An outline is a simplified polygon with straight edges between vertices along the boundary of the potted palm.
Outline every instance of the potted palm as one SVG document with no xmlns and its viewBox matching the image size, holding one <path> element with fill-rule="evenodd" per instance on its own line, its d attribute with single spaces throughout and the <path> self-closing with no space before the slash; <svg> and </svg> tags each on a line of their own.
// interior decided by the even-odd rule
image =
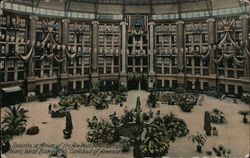
<svg viewBox="0 0 250 158">
<path fill-rule="evenodd" d="M 196 148 L 197 152 L 201 153 L 202 149 L 202 146 L 205 144 L 206 140 L 207 137 L 206 136 L 201 134 L 200 134 L 198 131 L 196 135 L 190 135 L 188 139 L 191 139 L 194 144 L 197 144 Z"/>
<path fill-rule="evenodd" d="M 10 133 L 14 135 L 18 135 L 23 133 L 25 131 L 26 127 L 27 118 L 26 113 L 29 112 L 20 106 L 23 104 L 19 104 L 16 108 L 16 106 L 8 106 L 6 112 L 6 113 L 3 118 L 2 125 L 3 123 L 3 128 L 6 129 Z"/>
<path fill-rule="evenodd" d="M 243 115 L 243 121 L 244 123 L 248 123 L 248 119 L 247 119 L 246 115 L 249 115 L 250 113 L 250 111 L 244 110 L 238 112 L 240 113 L 238 114 Z"/>
</svg>

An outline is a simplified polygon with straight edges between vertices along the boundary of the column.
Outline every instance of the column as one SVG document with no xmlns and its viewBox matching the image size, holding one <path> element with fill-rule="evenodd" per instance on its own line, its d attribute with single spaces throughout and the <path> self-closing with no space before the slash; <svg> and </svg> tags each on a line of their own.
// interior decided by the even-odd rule
<svg viewBox="0 0 250 158">
<path fill-rule="evenodd" d="M 228 93 L 229 92 L 228 85 L 229 84 L 225 84 L 225 93 Z"/>
<path fill-rule="evenodd" d="M 61 91 L 63 89 L 67 91 L 68 83 L 67 65 L 66 49 L 68 49 L 68 32 L 69 26 L 68 26 L 70 21 L 68 20 L 70 19 L 63 19 L 62 22 L 62 34 L 61 32 L 62 38 L 62 43 L 65 47 L 65 50 L 62 51 L 61 56 L 62 58 L 63 56 L 64 60 L 61 65 L 60 74 L 60 80 L 62 81 L 58 82 L 62 85 L 59 85 Z"/>
<path fill-rule="evenodd" d="M 67 47 L 68 45 L 68 31 L 69 19 L 63 19 L 62 22 L 62 43 L 65 47 L 65 49 L 68 49 Z M 62 67 L 61 72 L 63 77 L 66 77 L 67 73 L 67 61 L 66 54 L 65 50 L 64 51 L 61 55 L 63 56 L 61 57 L 65 57 L 65 59 L 62 64 Z"/>
<path fill-rule="evenodd" d="M 98 30 L 99 22 L 97 21 L 92 21 L 92 34 L 91 34 L 92 36 L 91 41 L 92 39 L 91 46 L 91 77 L 92 81 L 91 79 L 92 85 L 93 85 L 97 84 L 98 80 Z"/>
<path fill-rule="evenodd" d="M 215 34 L 216 36 L 215 27 L 215 19 L 213 18 L 209 18 L 208 20 L 207 18 L 208 32 L 208 43 L 210 46 L 215 43 Z M 216 74 L 215 65 L 212 61 L 212 59 L 215 55 L 214 49 L 213 47 L 209 48 L 211 49 L 211 51 L 209 63 L 209 75 L 213 75 L 211 74 L 215 75 Z"/>
<path fill-rule="evenodd" d="M 122 22 L 120 23 L 121 27 L 121 57 L 120 55 L 119 58 L 120 60 L 120 56 L 122 60 L 121 65 L 121 69 L 120 80 L 122 85 L 127 86 L 127 78 L 126 73 L 127 57 L 127 49 L 126 45 L 127 39 L 127 25 L 129 25 L 125 22 Z"/>
<path fill-rule="evenodd" d="M 238 85 L 234 85 L 234 94 L 238 95 Z"/>
<path fill-rule="evenodd" d="M 73 66 L 73 76 L 76 76 L 76 69 L 77 65 L 76 67 L 76 61 L 74 61 Z"/>
<path fill-rule="evenodd" d="M 28 68 L 26 77 L 27 81 L 27 87 L 25 87 L 26 89 L 26 95 L 28 95 L 28 92 L 35 92 L 36 86 L 36 82 L 34 77 L 35 67 L 35 52 L 33 51 L 31 58 L 28 63 Z M 29 24 L 28 35 L 28 39 L 29 39 L 31 44 L 34 45 L 36 41 L 36 21 L 38 18 L 39 17 L 33 15 L 29 17 Z M 33 46 L 27 46 L 28 49 L 26 50 L 28 50 Z"/>
<path fill-rule="evenodd" d="M 176 22 L 177 26 L 177 42 L 178 54 L 177 59 L 178 57 L 178 70 L 179 72 L 177 76 L 178 76 L 177 81 L 178 79 L 178 83 L 181 87 L 183 85 L 185 88 L 185 70 L 184 72 L 185 68 L 185 54 L 184 49 L 185 51 L 184 46 L 184 21 L 180 20 Z"/>
<path fill-rule="evenodd" d="M 184 57 L 185 53 L 184 55 L 184 21 L 180 20 L 176 22 L 177 26 L 177 39 L 178 55 L 178 67 L 180 72 L 183 72 L 184 64 L 185 64 L 184 59 L 185 55 Z"/>
<path fill-rule="evenodd" d="M 122 68 L 121 72 L 124 73 L 126 73 L 126 55 L 127 57 L 126 48 L 126 39 L 127 41 L 126 27 L 127 23 L 125 22 L 121 22 L 120 24 L 122 27 L 122 41 L 121 45 L 122 43 L 121 49 L 122 61 L 121 65 L 122 63 Z"/>
<path fill-rule="evenodd" d="M 17 68 L 18 64 L 17 66 L 17 61 L 15 61 L 14 64 L 14 81 L 17 81 L 18 77 L 18 66 Z"/>
<path fill-rule="evenodd" d="M 43 84 L 40 84 L 40 94 L 44 93 L 43 92 Z"/>
<path fill-rule="evenodd" d="M 73 81 L 73 89 L 76 89 L 76 81 Z"/>
<path fill-rule="evenodd" d="M 36 24 L 37 16 L 30 16 L 29 19 L 29 39 L 31 44 L 35 44 L 36 38 Z M 34 58 L 35 54 L 33 52 L 31 59 L 29 61 L 28 66 L 29 64 L 28 69 L 28 71 L 27 76 L 30 77 L 34 77 L 34 62 L 35 64 Z M 28 49 L 30 49 L 29 47 Z"/>
<path fill-rule="evenodd" d="M 148 86 L 149 88 L 153 88 L 154 83 L 156 83 L 156 81 L 154 67 L 155 66 L 154 63 L 154 41 L 155 43 L 154 38 L 154 28 L 155 22 L 152 21 L 148 23 L 149 27 L 149 46 L 148 50 L 149 56 L 148 55 L 149 59 L 149 79 Z M 154 85 L 157 86 L 156 84 Z"/>
<path fill-rule="evenodd" d="M 191 64 L 192 68 L 191 66 L 192 74 L 193 75 L 195 75 L 195 62 L 194 64 L 195 61 L 193 56 L 191 59 L 192 60 Z"/>
<path fill-rule="evenodd" d="M 242 38 L 244 45 L 245 43 L 248 48 L 249 48 L 249 38 L 248 40 L 249 32 L 249 24 L 248 26 L 249 20 L 249 16 L 246 14 L 240 16 L 242 28 Z M 245 61 L 244 72 L 244 76 L 245 78 L 249 78 L 250 76 L 250 61 L 249 57 L 250 58 L 246 51 L 245 50 L 244 56 L 246 60 Z"/>
<path fill-rule="evenodd" d="M 49 86 L 49 92 L 52 92 L 52 84 L 54 83 L 50 83 Z"/>
<path fill-rule="evenodd" d="M 149 27 L 149 59 L 150 63 L 149 64 L 149 75 L 153 75 L 155 74 L 154 69 L 154 27 L 155 23 L 154 22 L 150 22 L 148 23 Z"/>
<path fill-rule="evenodd" d="M 91 59 L 92 73 L 97 73 L 98 57 L 98 48 L 97 50 L 98 46 L 98 26 L 99 22 L 97 21 L 92 21 L 92 47 L 91 52 L 92 50 Z"/>
<path fill-rule="evenodd" d="M 244 14 L 240 16 L 242 28 L 242 36 L 243 44 L 244 42 L 249 49 L 249 47 L 250 45 L 248 37 L 249 35 L 249 16 L 246 14 Z M 250 86 L 248 86 L 250 83 L 249 81 L 250 77 L 250 58 L 249 54 L 245 51 L 244 52 L 245 63 L 244 66 L 244 78 L 249 82 L 245 84 L 246 86 L 243 85 L 243 91 L 249 94 L 250 94 Z"/>
</svg>

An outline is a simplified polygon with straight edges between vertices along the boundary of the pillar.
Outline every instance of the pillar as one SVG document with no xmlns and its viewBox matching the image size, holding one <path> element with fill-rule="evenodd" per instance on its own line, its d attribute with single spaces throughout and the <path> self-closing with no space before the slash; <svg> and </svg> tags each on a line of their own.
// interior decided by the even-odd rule
<svg viewBox="0 0 250 158">
<path fill-rule="evenodd" d="M 209 18 L 208 20 L 207 18 L 208 32 L 208 43 L 210 46 L 215 43 L 215 34 L 216 36 L 215 27 L 215 19 L 213 18 Z M 215 53 L 213 48 L 211 47 L 210 61 L 209 64 L 209 74 L 216 74 L 215 65 L 212 61 L 213 56 L 214 58 L 214 53 Z"/>
<path fill-rule="evenodd" d="M 28 64 L 27 77 L 26 75 L 27 84 L 26 91 L 27 89 L 26 93 L 27 91 L 26 96 L 28 93 L 29 92 L 35 92 L 36 86 L 36 84 L 34 75 L 35 69 L 34 70 L 35 59 L 34 61 L 35 57 L 35 53 L 33 50 L 33 53 L 30 60 L 29 60 Z M 38 18 L 39 17 L 33 15 L 29 17 L 29 25 L 28 34 L 28 38 L 31 44 L 35 44 L 36 40 L 36 21 Z M 31 46 L 29 48 L 29 45 L 27 50 L 29 50 Z"/>
<path fill-rule="evenodd" d="M 208 31 L 208 44 L 211 48 L 210 49 L 211 53 L 210 51 L 209 67 L 209 76 L 213 79 L 209 80 L 209 87 L 215 87 L 219 85 L 216 85 L 216 75 L 218 75 L 216 71 L 216 65 L 217 64 L 213 63 L 212 58 L 215 57 L 215 45 L 214 45 L 216 41 L 215 36 L 216 38 L 215 23 L 215 19 L 213 18 L 209 18 L 207 19 Z"/>
<path fill-rule="evenodd" d="M 127 39 L 127 27 L 126 29 L 127 23 L 125 22 L 122 22 L 120 23 L 121 27 L 122 30 L 120 31 L 122 32 L 121 37 L 122 42 L 121 45 L 121 58 L 122 58 L 121 62 L 122 60 L 121 65 L 122 67 L 120 76 L 121 84 L 125 86 L 127 86 L 127 78 L 126 69 L 127 61 L 126 63 L 127 55 L 126 43 Z"/>
<path fill-rule="evenodd" d="M 91 79 L 92 85 L 96 85 L 98 81 L 98 70 L 97 72 L 98 68 L 98 28 L 99 22 L 97 21 L 92 21 L 92 34 L 91 34 L 92 36 L 91 41 L 92 39 L 91 45 L 92 43 L 91 48 Z"/>
<path fill-rule="evenodd" d="M 61 65 L 60 74 L 60 80 L 62 80 L 58 83 L 61 83 L 60 88 L 60 92 L 62 89 L 67 90 L 68 84 L 68 79 L 67 68 L 67 64 L 66 49 L 68 49 L 68 37 L 69 21 L 70 23 L 69 19 L 63 19 L 62 22 L 62 34 L 61 32 L 62 37 L 61 40 L 62 38 L 62 43 L 65 47 L 65 50 L 62 51 L 61 57 L 65 58 L 64 59 L 64 60 Z"/>
<path fill-rule="evenodd" d="M 177 75 L 178 77 L 178 82 L 180 85 L 184 85 L 184 79 L 185 79 L 184 75 L 185 71 L 184 72 L 185 68 L 185 56 L 184 49 L 185 51 L 184 46 L 184 21 L 180 20 L 176 22 L 177 26 L 177 42 L 178 54 L 177 59 L 178 57 L 178 68 L 179 74 Z"/>
<path fill-rule="evenodd" d="M 152 21 L 148 23 L 149 27 L 149 52 L 148 50 L 149 54 L 149 79 L 150 77 L 149 82 L 149 86 L 147 87 L 151 88 L 153 87 L 153 83 L 154 83 L 156 79 L 155 78 L 154 63 L 154 45 L 155 41 L 154 40 L 154 28 L 155 22 Z"/>
<path fill-rule="evenodd" d="M 249 20 L 249 16 L 247 14 L 245 15 L 246 14 L 240 16 L 242 28 L 242 38 L 243 44 L 244 42 L 249 49 L 249 38 L 248 40 L 249 32 L 249 24 L 248 26 Z M 250 61 L 249 56 L 246 51 L 244 54 L 246 60 L 244 68 L 244 76 L 245 78 L 249 78 L 250 76 Z"/>
<path fill-rule="evenodd" d="M 246 47 L 250 48 L 248 47 L 250 46 L 249 41 L 249 16 L 246 14 L 244 14 L 240 16 L 242 28 L 242 39 L 244 44 L 245 42 Z M 244 51 L 245 64 L 244 65 L 244 78 L 248 81 L 247 85 L 250 85 L 250 80 L 249 82 L 250 76 L 250 57 L 246 51 Z M 246 93 L 250 94 L 250 86 L 243 86 L 243 91 Z"/>
</svg>

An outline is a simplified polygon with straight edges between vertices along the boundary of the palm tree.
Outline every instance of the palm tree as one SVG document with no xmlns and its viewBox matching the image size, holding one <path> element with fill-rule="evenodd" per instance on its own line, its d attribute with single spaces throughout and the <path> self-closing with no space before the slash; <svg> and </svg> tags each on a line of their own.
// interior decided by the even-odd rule
<svg viewBox="0 0 250 158">
<path fill-rule="evenodd" d="M 168 131 L 165 128 L 164 130 L 164 126 L 153 124 L 151 124 L 148 128 L 144 128 L 142 134 L 141 132 L 140 140 L 141 142 L 140 147 L 142 151 L 144 157 L 159 157 L 163 156 L 168 152 L 169 144 L 169 140 L 166 132 Z"/>
<path fill-rule="evenodd" d="M 15 135 L 19 135 L 19 134 L 24 132 L 28 116 L 27 118 L 26 113 L 29 111 L 22 108 L 21 107 L 22 103 L 17 106 L 18 107 L 14 106 L 8 106 L 6 111 L 5 111 L 6 113 L 3 118 L 2 125 L 3 123 L 3 128 L 10 132 L 11 134 Z"/>
<path fill-rule="evenodd" d="M 206 141 L 207 136 L 206 138 L 206 136 L 201 134 L 200 134 L 198 131 L 196 135 L 190 135 L 188 139 L 191 139 L 194 144 L 196 143 L 198 145 L 196 146 L 197 152 L 201 152 L 203 144 L 204 145 Z"/>
</svg>

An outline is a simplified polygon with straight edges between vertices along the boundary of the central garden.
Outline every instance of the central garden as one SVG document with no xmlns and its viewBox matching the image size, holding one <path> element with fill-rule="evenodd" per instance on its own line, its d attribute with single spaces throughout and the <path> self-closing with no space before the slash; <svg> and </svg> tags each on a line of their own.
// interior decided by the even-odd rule
<svg viewBox="0 0 250 158">
<path fill-rule="evenodd" d="M 89 92 L 76 94 L 64 95 L 59 98 L 49 100 L 42 102 L 36 102 L 24 103 L 21 105 L 1 109 L 1 138 L 2 152 L 11 157 L 17 157 L 19 156 L 9 152 L 14 142 L 23 143 L 37 143 L 41 142 L 52 143 L 59 143 L 82 142 L 102 146 L 109 146 L 118 145 L 121 152 L 119 156 L 124 157 L 132 156 L 139 157 L 185 156 L 242 156 L 246 155 L 249 148 L 248 139 L 249 141 L 249 106 L 242 103 L 235 104 L 231 99 L 223 100 L 218 100 L 207 96 L 189 93 L 171 92 L 159 92 L 153 89 L 149 92 L 143 91 L 127 91 L 126 87 L 121 87 L 112 91 L 104 92 L 94 86 Z M 82 154 L 75 155 L 64 153 L 66 157 L 83 156 Z M 47 154 L 47 156 L 58 156 L 58 152 Z M 241 147 L 234 145 L 235 141 L 238 141 Z M 24 155 L 25 158 L 31 155 Z M 119 155 L 110 155 L 116 157 Z"/>
</svg>

